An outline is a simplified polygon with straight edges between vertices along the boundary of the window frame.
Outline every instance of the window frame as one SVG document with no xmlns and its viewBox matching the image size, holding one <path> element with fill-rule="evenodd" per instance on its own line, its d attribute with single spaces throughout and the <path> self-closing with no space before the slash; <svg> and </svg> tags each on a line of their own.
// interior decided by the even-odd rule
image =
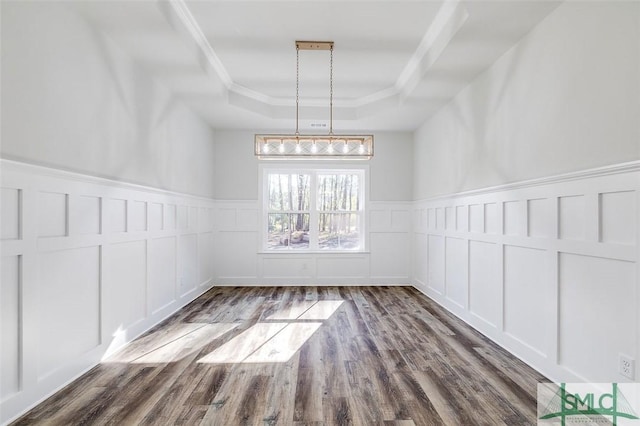
<svg viewBox="0 0 640 426">
<path fill-rule="evenodd" d="M 315 164 L 305 163 L 304 166 L 300 164 L 260 164 L 260 171 L 259 175 L 260 183 L 259 201 L 261 205 L 260 232 L 260 252 L 266 254 L 302 254 L 315 253 L 319 254 L 326 253 L 364 253 L 368 251 L 367 225 L 368 219 L 367 208 L 369 201 L 369 166 L 357 164 Z M 309 248 L 304 249 L 300 248 L 274 249 L 268 247 L 268 221 L 269 213 L 277 213 L 269 209 L 268 188 L 269 183 L 268 174 L 308 174 L 310 178 L 309 216 Z M 359 235 L 360 243 L 358 249 L 321 249 L 318 244 L 319 232 L 318 228 L 320 213 L 336 214 L 344 213 L 341 211 L 318 211 L 318 176 L 324 174 L 355 174 L 359 176 L 358 194 L 360 205 L 357 213 L 359 217 Z M 346 211 L 345 213 L 353 213 L 353 211 Z"/>
</svg>

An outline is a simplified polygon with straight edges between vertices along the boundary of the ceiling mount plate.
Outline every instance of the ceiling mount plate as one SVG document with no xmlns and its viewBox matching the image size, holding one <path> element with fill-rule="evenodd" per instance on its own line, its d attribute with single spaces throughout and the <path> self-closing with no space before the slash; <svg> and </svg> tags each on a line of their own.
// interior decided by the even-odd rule
<svg viewBox="0 0 640 426">
<path fill-rule="evenodd" d="M 296 47 L 300 50 L 330 50 L 333 48 L 334 42 L 332 41 L 296 41 Z"/>
</svg>

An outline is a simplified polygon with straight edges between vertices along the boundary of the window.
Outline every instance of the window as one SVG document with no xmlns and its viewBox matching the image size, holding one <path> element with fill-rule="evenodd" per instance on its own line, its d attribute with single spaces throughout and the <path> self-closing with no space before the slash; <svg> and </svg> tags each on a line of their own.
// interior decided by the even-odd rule
<svg viewBox="0 0 640 426">
<path fill-rule="evenodd" d="M 302 170 L 265 168 L 263 176 L 264 222 L 265 236 L 264 247 L 268 250 L 284 251 L 289 250 L 356 251 L 364 249 L 363 231 L 364 227 L 364 193 L 365 177 L 363 169 L 308 169 Z"/>
<path fill-rule="evenodd" d="M 290 174 L 274 173 L 268 175 L 268 210 L 267 227 L 268 231 L 267 244 L 268 249 L 288 248 L 299 249 L 308 249 L 310 241 L 309 231 L 310 227 L 310 174 Z"/>
</svg>

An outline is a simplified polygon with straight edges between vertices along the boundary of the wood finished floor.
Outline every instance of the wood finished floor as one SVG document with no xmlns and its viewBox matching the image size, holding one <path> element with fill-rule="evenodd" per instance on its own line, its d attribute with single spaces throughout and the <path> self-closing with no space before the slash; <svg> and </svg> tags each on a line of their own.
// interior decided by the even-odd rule
<svg viewBox="0 0 640 426">
<path fill-rule="evenodd" d="M 536 423 L 536 384 L 545 378 L 410 287 L 241 287 L 213 289 L 17 420 L 14 425 L 48 424 L 54 425 L 306 425 L 524 425 Z"/>
</svg>

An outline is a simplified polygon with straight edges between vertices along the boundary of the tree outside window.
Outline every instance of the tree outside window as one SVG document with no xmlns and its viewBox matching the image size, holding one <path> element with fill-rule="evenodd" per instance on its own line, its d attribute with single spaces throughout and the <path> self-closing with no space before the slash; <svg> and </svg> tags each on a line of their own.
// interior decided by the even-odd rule
<svg viewBox="0 0 640 426">
<path fill-rule="evenodd" d="M 264 175 L 267 180 L 265 199 L 266 215 L 266 249 L 271 250 L 357 250 L 362 249 L 363 207 L 363 195 L 364 174 L 362 170 L 307 170 L 294 173 L 269 171 Z"/>
</svg>

